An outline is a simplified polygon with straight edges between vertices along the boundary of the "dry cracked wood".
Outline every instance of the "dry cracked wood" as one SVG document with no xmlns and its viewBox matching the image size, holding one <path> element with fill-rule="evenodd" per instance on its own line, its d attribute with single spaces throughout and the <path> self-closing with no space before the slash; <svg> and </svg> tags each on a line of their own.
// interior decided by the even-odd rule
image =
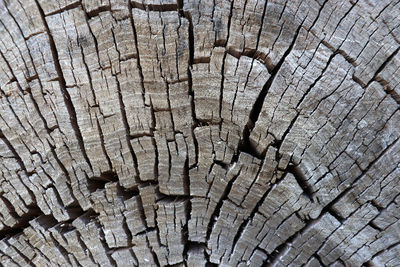
<svg viewBox="0 0 400 267">
<path fill-rule="evenodd" d="M 324 0 L 195 0 L 0 0 L 0 266 L 309 266 L 397 266 L 400 261 L 400 36 L 400 1 Z"/>
</svg>

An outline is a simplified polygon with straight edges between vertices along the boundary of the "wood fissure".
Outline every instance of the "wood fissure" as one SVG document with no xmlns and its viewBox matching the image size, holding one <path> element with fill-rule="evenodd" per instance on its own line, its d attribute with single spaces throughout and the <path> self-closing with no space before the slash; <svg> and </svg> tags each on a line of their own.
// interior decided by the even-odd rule
<svg viewBox="0 0 400 267">
<path fill-rule="evenodd" d="M 0 0 L 0 266 L 370 266 L 396 266 L 400 259 L 400 189 L 398 185 L 400 181 L 400 83 L 399 22 L 400 3 L 395 1 L 292 1 L 222 0 L 204 1 L 168 0 L 122 1 Z"/>
</svg>

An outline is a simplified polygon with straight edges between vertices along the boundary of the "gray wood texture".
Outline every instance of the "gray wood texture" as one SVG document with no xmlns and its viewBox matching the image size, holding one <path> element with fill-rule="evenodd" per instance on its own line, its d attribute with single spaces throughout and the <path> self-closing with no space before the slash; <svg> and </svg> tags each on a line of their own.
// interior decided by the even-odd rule
<svg viewBox="0 0 400 267">
<path fill-rule="evenodd" d="M 388 0 L 177 0 L 0 0 L 0 266 L 336 266 L 399 266 L 400 260 L 400 2 Z"/>
</svg>

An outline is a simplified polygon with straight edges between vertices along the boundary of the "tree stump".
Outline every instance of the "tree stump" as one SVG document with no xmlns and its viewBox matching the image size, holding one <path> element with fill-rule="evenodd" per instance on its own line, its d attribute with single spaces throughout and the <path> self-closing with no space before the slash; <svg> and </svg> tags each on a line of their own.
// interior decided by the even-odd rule
<svg viewBox="0 0 400 267">
<path fill-rule="evenodd" d="M 370 266 L 397 266 L 400 261 L 400 36 L 400 1 L 323 0 L 176 0 L 0 0 L 0 266 Z"/>
</svg>

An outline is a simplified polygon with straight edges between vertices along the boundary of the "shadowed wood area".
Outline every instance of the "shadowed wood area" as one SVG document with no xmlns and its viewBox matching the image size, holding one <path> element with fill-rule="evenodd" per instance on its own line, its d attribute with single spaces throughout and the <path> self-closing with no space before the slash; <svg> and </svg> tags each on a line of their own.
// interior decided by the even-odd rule
<svg viewBox="0 0 400 267">
<path fill-rule="evenodd" d="M 400 258 L 400 2 L 389 0 L 135 0 L 0 0 L 0 266 L 344 266 L 398 266 Z"/>
</svg>

